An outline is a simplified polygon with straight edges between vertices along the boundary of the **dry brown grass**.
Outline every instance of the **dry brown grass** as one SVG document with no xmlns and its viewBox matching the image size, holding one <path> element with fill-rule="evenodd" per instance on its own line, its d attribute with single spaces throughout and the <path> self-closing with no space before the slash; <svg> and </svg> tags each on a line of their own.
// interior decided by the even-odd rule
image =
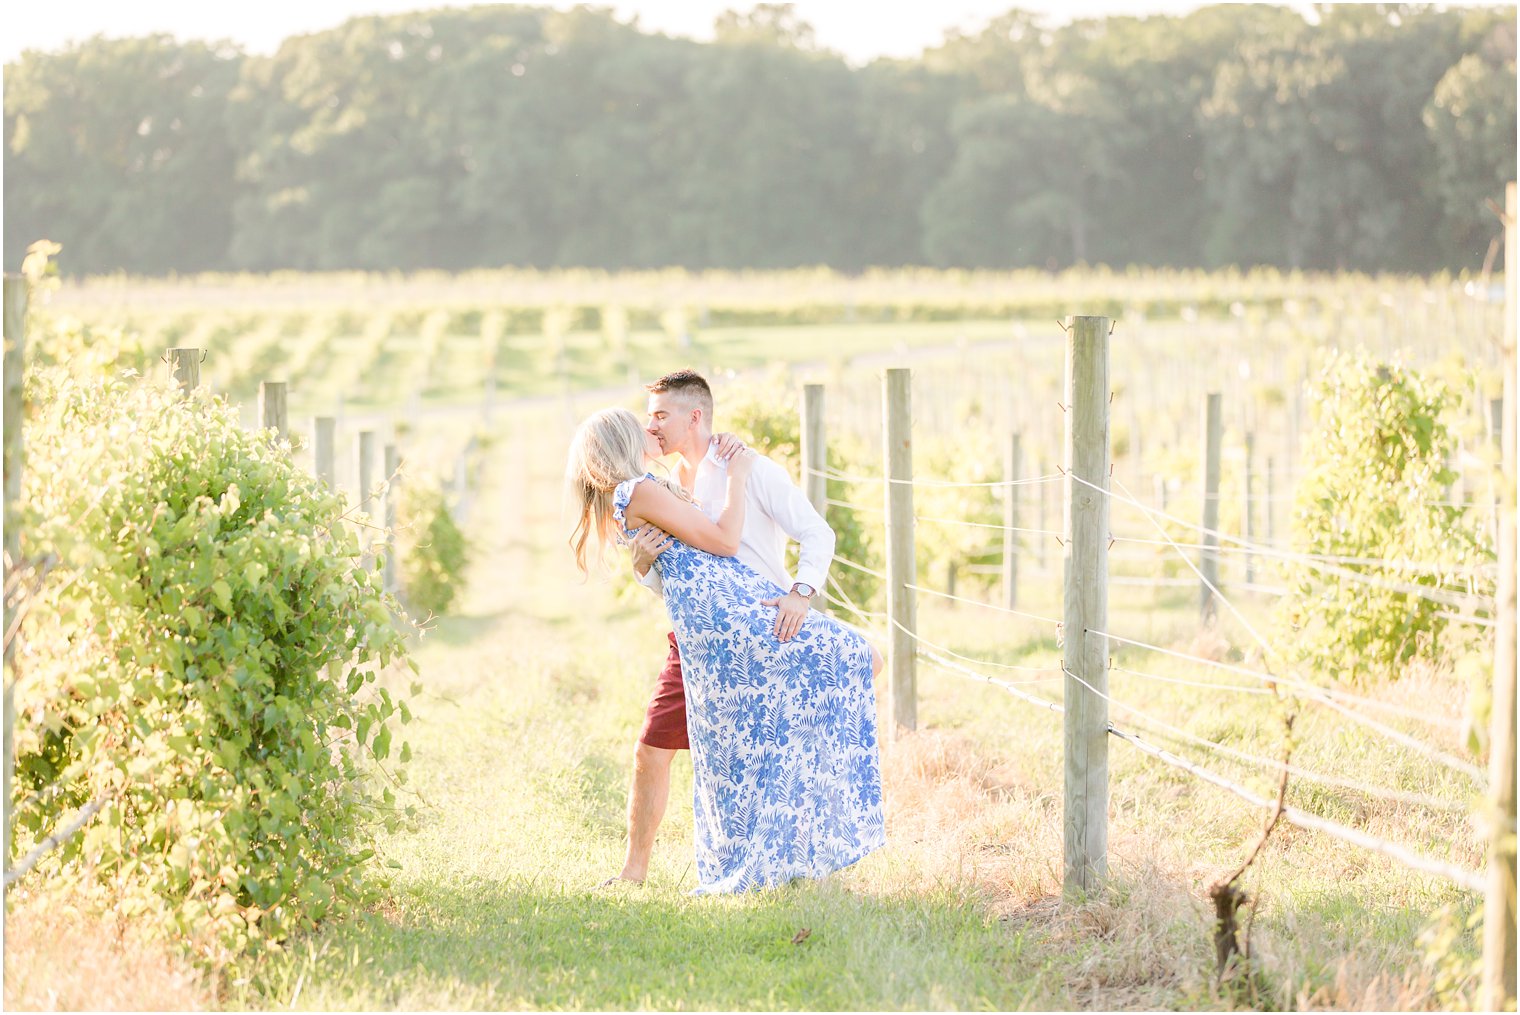
<svg viewBox="0 0 1520 1015">
<path fill-rule="evenodd" d="M 216 1006 L 214 991 L 198 971 L 163 943 L 149 942 L 113 914 L 93 911 L 58 894 L 39 894 L 20 889 L 9 893 L 4 930 L 4 1006 L 6 1010 L 56 1011 L 89 1010 L 205 1010 Z"/>
<path fill-rule="evenodd" d="M 988 912 L 1025 940 L 1024 954 L 1032 967 L 1050 957 L 1038 1000 L 1039 1006 L 1120 1010 L 1179 1008 L 1341 1010 L 1433 1010 L 1454 1002 L 1435 993 L 1430 971 L 1403 950 L 1347 938 L 1312 919 L 1294 920 L 1270 933 L 1260 921 L 1252 929 L 1251 946 L 1258 973 L 1255 983 L 1218 984 L 1213 976 L 1213 918 L 1205 888 L 1223 869 L 1180 836 L 1137 832 L 1118 835 L 1110 844 L 1112 892 L 1080 905 L 1061 905 L 1062 798 L 1035 773 L 1020 772 L 1018 763 L 990 758 L 985 747 L 954 731 L 925 729 L 883 747 L 890 839 L 901 856 L 877 887 L 884 891 L 951 885 L 970 887 L 983 899 Z M 1294 829 L 1283 829 L 1253 872 L 1247 889 L 1275 895 L 1273 867 L 1317 844 Z"/>
<path fill-rule="evenodd" d="M 884 772 L 889 808 L 889 837 L 907 861 L 892 873 L 895 887 L 955 884 L 971 887 L 984 898 L 988 912 L 1030 943 L 1034 955 L 1062 955 L 1042 989 L 1041 1003 L 1055 1007 L 1139 1010 L 1176 1007 L 1182 998 L 1206 994 L 1212 944 L 1203 906 L 1187 888 L 1197 877 L 1181 854 L 1162 855 L 1166 843 L 1115 842 L 1114 856 L 1145 858 L 1113 870 L 1116 892 L 1080 905 L 1061 905 L 1062 798 L 1011 763 L 995 761 L 960 733 L 929 729 L 907 736 L 884 748 Z"/>
</svg>

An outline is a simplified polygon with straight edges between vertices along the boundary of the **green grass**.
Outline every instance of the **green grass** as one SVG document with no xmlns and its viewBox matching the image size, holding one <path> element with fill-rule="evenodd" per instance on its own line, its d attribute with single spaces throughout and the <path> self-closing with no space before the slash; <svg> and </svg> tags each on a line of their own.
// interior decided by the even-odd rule
<svg viewBox="0 0 1520 1015">
<path fill-rule="evenodd" d="M 975 886 L 948 884 L 933 892 L 882 892 L 861 887 L 861 870 L 883 866 L 877 857 L 834 879 L 733 899 L 695 899 L 690 861 L 690 774 L 683 755 L 652 878 L 642 887 L 595 893 L 589 888 L 619 867 L 627 765 L 652 666 L 662 657 L 663 629 L 646 603 L 616 604 L 598 618 L 584 618 L 574 607 L 586 590 L 568 583 L 563 560 L 508 534 L 476 575 L 504 566 L 515 577 L 510 590 L 492 584 L 462 616 L 442 621 L 418 651 L 427 689 L 414 706 L 412 783 L 425 803 L 414 828 L 387 839 L 384 854 L 402 865 L 380 910 L 324 928 L 264 963 L 232 999 L 249 1007 L 284 1006 L 297 997 L 300 1007 L 801 1008 L 952 1008 L 1025 1005 L 1029 988 L 1013 989 L 1023 939 L 1005 932 L 978 904 Z M 522 596 L 526 588 L 552 588 L 553 596 Z"/>
<path fill-rule="evenodd" d="M 1252 938 L 1261 965 L 1256 995 L 1214 985 L 1207 883 L 1238 861 L 1262 817 L 1243 803 L 1111 740 L 1110 892 L 1083 905 L 1060 905 L 1061 717 L 925 665 L 920 672 L 920 733 L 884 748 L 890 844 L 833 878 L 735 898 L 692 898 L 690 761 L 678 757 L 671 802 L 647 885 L 596 893 L 591 887 L 621 865 L 624 803 L 634 738 L 663 649 L 664 615 L 654 599 L 621 583 L 578 582 L 563 541 L 569 527 L 558 499 L 564 433 L 540 416 L 515 418 L 491 457 L 475 515 L 476 561 L 464 607 L 429 634 L 417 651 L 426 690 L 414 703 L 412 783 L 423 803 L 413 826 L 383 838 L 382 854 L 401 865 L 374 911 L 331 923 L 257 962 L 225 999 L 234 1008 L 923 1009 L 1318 1007 L 1422 1007 L 1459 1003 L 1462 996 L 1433 994 L 1418 937 L 1447 904 L 1468 912 L 1473 900 L 1445 884 L 1314 833 L 1280 829 L 1245 884 L 1261 900 Z M 1295 762 L 1312 769 L 1463 801 L 1462 778 L 1406 756 L 1328 713 L 1303 711 Z M 1168 723 L 1274 758 L 1282 736 L 1272 701 L 1112 676 L 1113 693 Z M 1440 815 L 1298 781 L 1292 801 L 1433 853 L 1476 864 L 1476 841 L 1466 814 Z M 1055 642 L 1036 622 L 922 601 L 920 632 L 966 655 L 1034 666 L 1055 659 Z M 1196 605 L 1190 590 L 1115 594 L 1110 626 L 1148 641 L 1190 649 Z M 1229 679 L 1146 652 L 1115 652 L 1123 666 L 1191 679 Z M 1030 571 L 1022 609 L 1059 614 L 1059 580 Z M 1450 701 L 1450 677 L 1434 672 L 1387 696 Z M 1271 775 L 1236 762 L 1185 753 L 1265 794 Z M 1250 642 L 1227 624 L 1222 633 L 1244 649 Z M 1030 687 L 1058 698 L 1059 683 Z"/>
<path fill-rule="evenodd" d="M 405 735 L 415 750 L 411 782 L 426 802 L 412 826 L 381 837 L 382 855 L 401 864 L 374 910 L 325 925 L 243 970 L 221 1000 L 245 1008 L 1005 1008 L 1431 1007 L 1461 1005 L 1465 989 L 1436 993 L 1418 936 L 1448 907 L 1464 918 L 1475 900 L 1443 883 L 1318 834 L 1280 828 L 1245 882 L 1259 902 L 1254 932 L 1261 993 L 1222 990 L 1213 983 L 1208 883 L 1238 862 L 1262 817 L 1241 801 L 1110 739 L 1110 892 L 1081 906 L 1056 904 L 1061 882 L 1062 731 L 1060 716 L 924 664 L 919 671 L 920 733 L 884 747 L 890 844 L 829 881 L 734 899 L 692 899 L 690 763 L 682 756 L 649 884 L 602 895 L 588 889 L 621 865 L 624 802 L 634 737 L 664 650 L 662 610 L 650 596 L 616 582 L 575 583 L 558 491 L 568 425 L 615 389 L 637 398 L 636 378 L 693 365 L 719 380 L 719 406 L 763 385 L 721 382 L 724 372 L 809 363 L 808 379 L 827 379 L 830 437 L 879 439 L 881 355 L 915 366 L 915 435 L 926 460 L 942 435 L 953 454 L 1024 428 L 1026 460 L 1047 473 L 1059 452 L 1061 340 L 1053 322 L 1024 322 L 1031 339 L 992 355 L 973 345 L 1015 336 L 1009 320 L 755 328 L 698 328 L 689 347 L 660 331 L 634 331 L 622 357 L 596 332 L 571 332 L 559 351 L 543 335 L 504 335 L 496 351 L 500 433 L 472 519 L 477 561 L 459 614 L 441 621 L 417 649 L 425 686 Z M 1192 513 L 1197 399 L 1205 388 L 1237 387 L 1258 410 L 1258 454 L 1278 453 L 1280 494 L 1291 486 L 1286 393 L 1334 319 L 1258 320 L 1245 321 L 1119 322 L 1113 345 L 1114 435 L 1143 456 L 1117 452 L 1120 478 L 1181 480 L 1173 513 Z M 322 342 L 291 387 L 291 416 L 406 406 L 423 379 L 421 312 L 351 308 L 251 311 L 277 288 L 258 285 L 231 302 L 142 315 L 145 334 L 207 335 L 207 371 L 245 400 L 305 343 Z M 1306 707 L 1299 712 L 1295 765 L 1467 804 L 1471 783 L 1335 715 Z M 1159 683 L 1113 672 L 1112 694 L 1155 718 L 1263 757 L 1279 756 L 1283 727 L 1271 700 Z M 1291 802 L 1474 869 L 1482 854 L 1470 812 L 1433 813 L 1295 779 Z M 1058 658 L 1052 629 L 1040 623 L 921 597 L 920 634 L 957 652 L 1006 664 L 1045 665 Z M 1259 665 L 1250 636 L 1228 619 L 1217 642 L 1197 641 L 1194 590 L 1114 588 L 1109 629 L 1143 641 Z M 425 407 L 479 404 L 485 382 L 479 336 L 445 335 L 420 400 Z M 447 466 L 476 423 L 461 416 L 409 418 L 404 444 L 416 475 Z M 1466 688 L 1437 668 L 1370 693 L 1460 718 Z M 1045 572 L 1025 561 L 1020 608 L 1060 615 L 1060 552 L 1049 547 Z M 1244 680 L 1127 646 L 1113 649 L 1119 666 L 1198 681 Z M 1150 733 L 1146 736 L 1267 795 L 1272 774 Z M 1116 564 L 1115 574 L 1190 574 L 1161 548 Z M 1472 349 L 1479 332 L 1453 320 L 1403 337 Z M 1465 750 L 1455 735 L 1389 720 L 1453 753 Z M 1115 509 L 1116 533 L 1155 537 L 1147 523 Z M 1227 441 L 1226 490 L 1237 489 L 1229 449 L 1239 445 L 1238 420 Z M 1270 626 L 1264 601 L 1244 601 L 1253 625 Z M 1102 279 L 1066 291 L 1073 302 L 1112 283 Z M 1451 955 L 1469 961 L 1477 944 L 1464 932 Z M 1239 508 L 1228 493 L 1221 525 L 1234 532 Z M 1145 723 L 1115 707 L 1116 725 L 1145 730 Z M 538 410 L 509 409 L 512 398 L 540 398 Z M 1023 688 L 1057 699 L 1060 682 Z M 119 319 L 109 306 L 85 315 Z"/>
</svg>

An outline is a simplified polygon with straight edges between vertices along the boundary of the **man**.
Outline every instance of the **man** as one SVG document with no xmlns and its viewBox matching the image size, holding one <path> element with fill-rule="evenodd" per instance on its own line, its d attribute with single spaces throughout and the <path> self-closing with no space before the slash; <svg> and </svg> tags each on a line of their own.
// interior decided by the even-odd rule
<svg viewBox="0 0 1520 1015">
<path fill-rule="evenodd" d="M 750 475 L 739 559 L 790 592 L 763 605 L 776 607 L 775 636 L 782 641 L 790 640 L 802 626 L 813 598 L 825 583 L 836 536 L 781 466 L 761 456 Z M 673 632 L 669 634 L 670 651 L 636 745 L 633 779 L 628 802 L 628 843 L 623 870 L 603 885 L 623 880 L 638 883 L 646 877 L 655 836 L 668 801 L 672 762 L 678 750 L 689 749 L 679 651 Z M 646 429 L 658 439 L 663 452 L 680 454 L 677 480 L 714 521 L 722 511 L 725 493 L 727 460 L 745 446 L 730 434 L 716 440 L 712 432 L 713 400 L 708 382 L 692 370 L 681 370 L 650 383 Z M 634 567 L 644 585 L 659 595 L 662 591 L 653 563 L 672 538 L 650 525 L 632 543 Z M 784 557 L 788 536 L 801 544 L 796 581 L 786 571 Z"/>
</svg>

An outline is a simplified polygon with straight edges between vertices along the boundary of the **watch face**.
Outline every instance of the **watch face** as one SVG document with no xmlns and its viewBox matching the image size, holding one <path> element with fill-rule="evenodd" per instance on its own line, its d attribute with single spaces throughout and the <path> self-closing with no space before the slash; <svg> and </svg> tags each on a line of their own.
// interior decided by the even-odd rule
<svg viewBox="0 0 1520 1015">
<path fill-rule="evenodd" d="M 811 598 L 815 594 L 815 590 L 810 586 L 805 583 L 798 582 L 794 584 L 792 591 L 797 592 L 807 598 Z"/>
</svg>

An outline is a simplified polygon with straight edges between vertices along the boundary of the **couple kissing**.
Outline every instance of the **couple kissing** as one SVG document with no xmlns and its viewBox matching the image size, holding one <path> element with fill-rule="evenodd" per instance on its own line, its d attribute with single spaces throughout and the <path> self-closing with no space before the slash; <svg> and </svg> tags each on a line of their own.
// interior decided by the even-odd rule
<svg viewBox="0 0 1520 1015">
<path fill-rule="evenodd" d="M 608 545 L 627 545 L 642 585 L 661 596 L 670 618 L 669 653 L 638 739 L 628 809 L 628 846 L 623 871 L 602 884 L 643 881 L 669 794 L 671 765 L 677 750 L 690 749 L 693 771 L 694 836 L 699 895 L 741 892 L 829 874 L 854 863 L 885 842 L 874 683 L 883 658 L 855 628 L 812 608 L 833 557 L 834 533 L 783 469 L 729 435 L 713 436 L 713 393 L 704 378 L 686 369 L 650 383 L 646 420 L 623 408 L 607 408 L 582 421 L 571 443 L 567 476 L 577 502 L 577 523 L 570 541 L 579 568 L 587 574 Z M 784 555 L 789 538 L 801 547 L 796 581 L 786 572 Z M 680 454 L 674 477 L 650 471 L 658 458 Z"/>
</svg>

